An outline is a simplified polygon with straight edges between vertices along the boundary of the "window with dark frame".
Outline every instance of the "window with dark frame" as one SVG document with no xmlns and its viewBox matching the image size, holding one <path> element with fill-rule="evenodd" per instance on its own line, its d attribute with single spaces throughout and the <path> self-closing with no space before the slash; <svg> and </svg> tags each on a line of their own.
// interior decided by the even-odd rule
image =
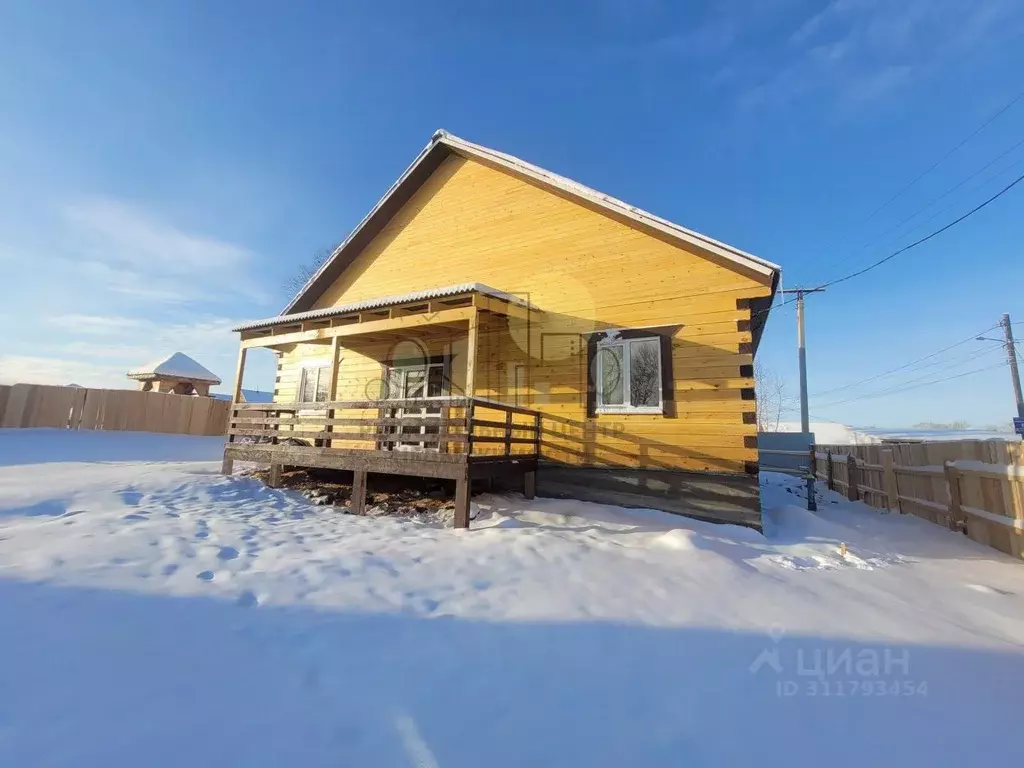
<svg viewBox="0 0 1024 768">
<path fill-rule="evenodd" d="M 597 411 L 607 413 L 642 413 L 657 414 L 663 411 L 662 392 L 661 339 L 655 336 L 628 339 L 612 338 L 600 341 L 597 346 Z"/>
</svg>

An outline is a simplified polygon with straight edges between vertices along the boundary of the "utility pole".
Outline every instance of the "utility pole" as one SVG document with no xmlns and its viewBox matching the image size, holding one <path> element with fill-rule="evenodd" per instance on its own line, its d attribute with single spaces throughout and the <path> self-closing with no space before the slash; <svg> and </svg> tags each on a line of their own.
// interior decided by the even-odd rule
<svg viewBox="0 0 1024 768">
<path fill-rule="evenodd" d="M 800 289 L 782 290 L 783 294 L 795 294 L 797 306 L 797 335 L 799 366 L 801 429 L 803 433 L 810 433 L 806 357 L 805 330 L 805 317 L 804 296 L 808 293 L 824 292 L 824 288 Z M 813 464 L 809 469 L 807 480 L 807 496 L 808 510 L 816 512 L 816 502 L 814 496 L 814 469 Z"/>
<path fill-rule="evenodd" d="M 1002 315 L 1001 322 L 1004 332 L 1007 361 L 1010 370 L 1016 405 L 1018 418 L 1024 419 L 1024 396 L 1022 392 L 1017 360 L 1015 343 L 1013 337 L 1010 315 L 1007 313 Z"/>
</svg>

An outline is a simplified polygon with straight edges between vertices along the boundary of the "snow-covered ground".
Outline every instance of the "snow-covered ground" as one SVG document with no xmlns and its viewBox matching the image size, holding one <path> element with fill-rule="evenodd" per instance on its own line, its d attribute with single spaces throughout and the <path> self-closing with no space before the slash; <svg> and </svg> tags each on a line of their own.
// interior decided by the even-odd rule
<svg viewBox="0 0 1024 768">
<path fill-rule="evenodd" d="M 476 497 L 474 531 L 455 531 L 412 521 L 350 517 L 244 477 L 219 476 L 220 441 L 206 438 L 0 429 L 0 744 L 0 766 L 337 766 L 966 765 L 1007 764 L 1019 757 L 1013 730 L 1024 684 L 1024 565 L 918 518 L 885 515 L 826 493 L 818 515 L 803 510 L 797 482 L 776 474 L 763 477 L 768 535 L 663 514 L 574 502 L 502 496 Z"/>
</svg>

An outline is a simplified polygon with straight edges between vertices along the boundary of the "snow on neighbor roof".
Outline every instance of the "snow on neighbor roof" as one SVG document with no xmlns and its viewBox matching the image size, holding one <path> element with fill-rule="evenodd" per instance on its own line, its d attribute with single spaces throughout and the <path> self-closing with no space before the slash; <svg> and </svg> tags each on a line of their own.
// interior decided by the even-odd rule
<svg viewBox="0 0 1024 768">
<path fill-rule="evenodd" d="M 242 395 L 243 401 L 247 403 L 269 403 L 273 402 L 273 393 L 243 388 L 241 391 Z M 215 399 L 231 402 L 233 399 L 233 393 L 211 393 L 211 397 Z"/>
<path fill-rule="evenodd" d="M 522 306 L 529 306 L 528 302 L 522 298 L 479 283 L 473 282 L 377 298 L 298 313 L 284 314 L 271 318 L 251 322 L 231 329 L 236 332 L 259 328 L 283 323 L 322 318 L 364 310 L 378 308 L 403 303 L 438 298 L 466 293 L 478 293 L 507 301 Z"/>
<path fill-rule="evenodd" d="M 776 280 L 781 266 L 674 223 L 586 186 L 515 157 L 468 141 L 442 130 L 437 130 L 428 144 L 385 194 L 309 280 L 280 314 L 284 315 L 308 306 L 312 301 L 308 296 L 325 275 L 333 280 L 346 265 L 338 266 L 339 257 L 352 247 L 360 251 L 366 237 L 372 237 L 375 232 L 367 232 L 381 219 L 380 226 L 393 215 L 393 200 L 407 184 L 418 188 L 441 162 L 431 160 L 439 149 L 484 161 L 586 201 L 610 213 L 615 214 L 656 230 L 680 242 L 697 246 L 726 260 Z"/>
<path fill-rule="evenodd" d="M 174 378 L 216 384 L 221 384 L 221 379 L 213 373 L 188 356 L 180 352 L 176 352 L 170 356 L 129 371 L 127 377 L 135 379 L 142 379 L 158 377 Z"/>
</svg>

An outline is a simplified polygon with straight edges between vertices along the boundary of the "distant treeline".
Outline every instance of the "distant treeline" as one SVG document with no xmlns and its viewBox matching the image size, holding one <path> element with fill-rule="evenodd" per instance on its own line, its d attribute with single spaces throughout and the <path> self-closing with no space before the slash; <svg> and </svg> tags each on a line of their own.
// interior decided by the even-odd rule
<svg viewBox="0 0 1024 768">
<path fill-rule="evenodd" d="M 989 425 L 978 427 L 972 427 L 967 421 L 959 420 L 947 423 L 929 422 L 918 423 L 913 425 L 913 429 L 944 431 L 954 431 L 972 429 L 978 429 L 983 431 L 998 432 L 1008 432 L 1012 431 L 1009 426 L 1005 424 Z"/>
<path fill-rule="evenodd" d="M 914 429 L 931 430 L 964 430 L 970 428 L 969 422 L 960 420 L 947 423 L 929 422 L 923 422 L 912 425 Z"/>
</svg>

